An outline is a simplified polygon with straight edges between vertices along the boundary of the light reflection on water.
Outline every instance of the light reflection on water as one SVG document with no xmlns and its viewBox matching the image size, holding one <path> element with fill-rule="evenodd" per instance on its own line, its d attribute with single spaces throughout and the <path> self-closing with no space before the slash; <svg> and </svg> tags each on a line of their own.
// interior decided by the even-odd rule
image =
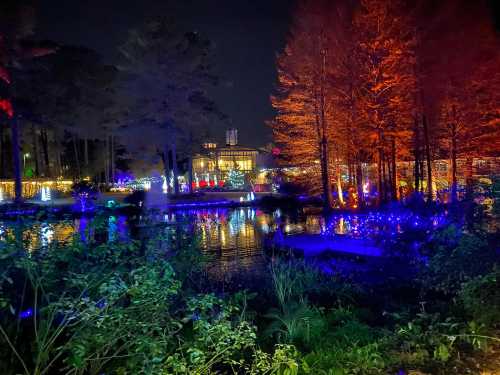
<svg viewBox="0 0 500 375">
<path fill-rule="evenodd" d="M 180 228 L 190 235 L 197 235 L 201 250 L 213 259 L 210 269 L 212 273 L 221 277 L 231 276 L 236 273 L 259 269 L 264 264 L 263 249 L 274 237 L 300 233 L 319 234 L 330 236 L 342 235 L 357 238 L 373 237 L 381 234 L 388 235 L 395 235 L 402 232 L 405 226 L 410 225 L 416 227 L 426 224 L 418 216 L 373 213 L 366 215 L 347 214 L 335 215 L 327 220 L 318 215 L 304 215 L 293 218 L 284 214 L 279 210 L 268 212 L 253 208 L 212 208 L 172 212 L 144 217 L 138 220 L 139 224 L 150 229 L 153 235 L 155 231 L 162 230 L 166 233 L 170 233 Z M 28 251 L 32 252 L 55 243 L 67 242 L 74 238 L 85 242 L 96 238 L 96 230 L 107 234 L 100 240 L 115 241 L 126 241 L 132 236 L 128 218 L 124 216 L 110 216 L 104 219 L 91 219 L 84 217 L 72 220 L 60 221 L 32 222 L 20 228 L 9 222 L 0 222 L 0 242 L 8 237 L 22 238 Z M 442 225 L 444 217 L 433 217 L 426 223 L 432 227 Z"/>
</svg>

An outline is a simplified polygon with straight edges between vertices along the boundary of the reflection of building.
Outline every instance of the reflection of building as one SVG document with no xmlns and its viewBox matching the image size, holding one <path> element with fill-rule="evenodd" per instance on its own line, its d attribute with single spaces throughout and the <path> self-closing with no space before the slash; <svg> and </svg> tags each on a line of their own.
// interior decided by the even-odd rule
<svg viewBox="0 0 500 375">
<path fill-rule="evenodd" d="M 238 135 L 236 129 L 229 129 L 226 133 L 226 146 L 218 148 L 216 143 L 206 141 L 203 145 L 203 151 L 193 157 L 193 174 L 200 178 L 209 180 L 215 176 L 220 180 L 224 180 L 228 172 L 236 169 L 246 174 L 251 173 L 256 171 L 256 161 L 258 153 L 257 149 L 238 145 Z"/>
</svg>

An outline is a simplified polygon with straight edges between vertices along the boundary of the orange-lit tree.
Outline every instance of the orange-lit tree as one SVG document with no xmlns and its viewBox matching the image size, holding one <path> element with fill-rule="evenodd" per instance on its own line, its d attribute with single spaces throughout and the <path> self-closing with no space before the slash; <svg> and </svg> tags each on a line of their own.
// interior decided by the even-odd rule
<svg viewBox="0 0 500 375">
<path fill-rule="evenodd" d="M 281 159 L 288 164 L 303 168 L 307 172 L 300 180 L 309 186 L 310 191 L 322 191 L 325 208 L 330 209 L 332 205 L 331 182 L 331 162 L 334 158 L 338 159 L 340 155 L 334 155 L 332 144 L 335 130 L 333 120 L 336 115 L 333 97 L 334 81 L 333 62 L 336 51 L 331 48 L 332 27 L 332 5 L 327 0 L 313 3 L 302 2 L 297 8 L 293 26 L 284 51 L 277 58 L 278 76 L 277 94 L 270 99 L 278 114 L 271 124 L 275 141 L 281 148 Z"/>
<path fill-rule="evenodd" d="M 433 58 L 434 69 L 429 69 L 431 73 L 431 85 L 434 97 L 440 135 L 440 141 L 443 155 L 447 155 L 450 161 L 449 183 L 450 189 L 450 200 L 454 202 L 457 198 L 457 159 L 465 159 L 465 176 L 467 191 L 470 195 L 472 187 L 472 166 L 474 157 L 483 156 L 498 156 L 500 148 L 500 97 L 498 90 L 500 83 L 500 39 L 494 29 L 492 22 L 488 22 L 487 8 L 485 2 L 478 2 L 473 5 L 458 2 L 449 5 L 442 10 L 439 20 L 440 28 L 438 33 L 434 30 L 432 49 L 441 51 Z M 428 54 L 434 53 L 428 50 Z"/>
<path fill-rule="evenodd" d="M 365 124 L 364 136 L 370 139 L 377 167 L 377 186 L 379 202 L 386 201 L 389 197 L 397 198 L 397 172 L 396 168 L 398 156 L 408 148 L 407 140 L 410 133 L 415 86 L 414 63 L 414 39 L 410 23 L 405 14 L 402 2 L 395 0 L 361 0 L 359 9 L 355 12 L 353 21 L 358 38 L 360 72 L 362 97 L 360 107 Z"/>
</svg>

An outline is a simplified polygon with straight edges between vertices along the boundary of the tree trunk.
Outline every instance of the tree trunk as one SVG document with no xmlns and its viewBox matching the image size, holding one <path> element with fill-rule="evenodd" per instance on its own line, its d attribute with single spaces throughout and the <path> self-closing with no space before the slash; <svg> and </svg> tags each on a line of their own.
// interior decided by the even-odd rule
<svg viewBox="0 0 500 375">
<path fill-rule="evenodd" d="M 174 192 L 175 194 L 179 194 L 178 172 L 177 159 L 176 148 L 176 144 L 175 139 L 171 144 L 172 162 L 173 180 L 174 178 L 173 184 L 174 182 Z"/>
<path fill-rule="evenodd" d="M 72 136 L 72 141 L 74 154 L 76 170 L 77 174 L 77 178 L 80 179 L 81 177 L 81 173 L 79 157 L 77 140 L 75 135 Z"/>
<path fill-rule="evenodd" d="M 48 146 L 48 136 L 46 130 L 42 130 L 41 132 L 41 136 L 42 146 L 44 156 L 45 172 L 47 177 L 51 176 L 50 164 L 50 160 Z"/>
<path fill-rule="evenodd" d="M 167 193 L 171 193 L 170 180 L 170 161 L 169 163 L 170 157 L 170 149 L 168 144 L 164 146 L 166 147 L 165 148 L 161 155 L 162 155 L 162 159 L 164 166 L 164 173 L 165 179 L 167 183 Z"/>
<path fill-rule="evenodd" d="M 423 118 L 424 142 L 425 140 L 426 163 L 427 167 L 427 186 L 428 202 L 431 202 L 433 199 L 433 194 L 432 171 L 432 163 L 430 150 L 430 146 L 428 126 L 427 120 L 425 114 Z"/>
<path fill-rule="evenodd" d="M 473 157 L 467 155 L 466 160 L 465 171 L 466 193 L 465 199 L 470 201 L 473 197 Z"/>
<path fill-rule="evenodd" d="M 382 175 L 382 187 L 381 194 L 382 202 L 386 203 L 387 201 L 387 194 L 388 196 L 387 187 L 387 183 L 386 162 L 386 158 L 385 151 L 382 147 L 381 150 L 381 155 Z"/>
<path fill-rule="evenodd" d="M 105 152 L 104 153 L 105 157 L 104 162 L 104 176 L 105 184 L 108 185 L 109 183 L 109 164 L 110 166 L 109 159 L 109 136 L 106 136 L 105 141 L 105 145 L 104 143 L 105 148 Z"/>
<path fill-rule="evenodd" d="M 188 190 L 191 194 L 192 192 L 193 174 L 193 168 L 192 159 L 192 155 L 189 155 L 188 158 Z"/>
<path fill-rule="evenodd" d="M 86 136 L 84 139 L 84 163 L 86 168 L 88 168 L 89 162 L 88 142 L 88 138 Z"/>
<path fill-rule="evenodd" d="M 115 181 L 115 144 L 114 135 L 111 135 L 110 140 L 110 165 L 111 179 L 111 183 L 114 183 Z"/>
<path fill-rule="evenodd" d="M 0 123 L 0 171 L 1 175 L 0 175 L 3 179 L 6 175 L 5 166 L 5 150 L 4 131 L 4 125 Z"/>
<path fill-rule="evenodd" d="M 339 202 L 343 207 L 345 203 L 343 197 L 341 174 L 340 162 L 338 159 L 336 163 L 337 186 L 337 190 Z"/>
<path fill-rule="evenodd" d="M 23 199 L 22 194 L 22 179 L 21 162 L 20 155 L 19 132 L 19 127 L 18 119 L 15 114 L 10 121 L 11 130 L 12 154 L 13 159 L 14 179 L 14 189 L 15 193 L 14 202 L 17 203 L 21 203 Z"/>
<path fill-rule="evenodd" d="M 326 58 L 327 50 L 320 44 L 320 55 L 321 59 L 320 76 L 320 88 L 319 97 L 320 101 L 319 105 L 319 121 L 321 136 L 320 161 L 321 165 L 322 183 L 324 200 L 325 210 L 328 211 L 332 209 L 332 199 L 330 179 L 329 172 L 328 147 L 326 133 L 327 130 L 325 112 L 325 86 L 326 64 Z"/>
<path fill-rule="evenodd" d="M 358 203 L 358 207 L 362 208 L 365 204 L 364 200 L 363 183 L 362 165 L 359 161 L 356 165 L 356 181 L 357 187 Z"/>
<path fill-rule="evenodd" d="M 39 156 L 38 139 L 38 135 L 36 130 L 33 124 L 32 125 L 31 129 L 32 133 L 33 153 L 35 167 L 34 174 L 37 178 L 40 174 Z M 23 164 L 23 169 L 25 169 L 25 164 L 24 166 Z M 23 163 L 24 164 L 24 160 Z"/>
<path fill-rule="evenodd" d="M 398 191 L 397 170 L 397 164 L 396 157 L 397 159 L 396 146 L 396 142 L 393 136 L 391 144 L 391 160 L 392 166 L 391 170 L 392 174 L 391 182 L 392 190 L 392 200 L 398 200 Z"/>
<path fill-rule="evenodd" d="M 420 170 L 420 149 L 419 124 L 419 120 L 417 115 L 415 115 L 414 124 L 414 180 L 414 189 L 417 194 L 420 190 L 420 181 L 421 177 Z"/>
<path fill-rule="evenodd" d="M 451 181 L 450 186 L 451 202 L 457 202 L 457 126 L 455 122 L 451 125 L 452 132 L 451 137 L 451 150 L 450 155 L 451 153 Z"/>
</svg>

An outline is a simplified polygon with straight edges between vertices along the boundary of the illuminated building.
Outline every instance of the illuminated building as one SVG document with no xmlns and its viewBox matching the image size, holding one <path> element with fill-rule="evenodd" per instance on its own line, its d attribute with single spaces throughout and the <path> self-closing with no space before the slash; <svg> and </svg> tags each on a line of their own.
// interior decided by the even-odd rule
<svg viewBox="0 0 500 375">
<path fill-rule="evenodd" d="M 256 161 L 259 150 L 249 147 L 242 146 L 238 144 L 238 134 L 237 129 L 229 129 L 226 133 L 226 147 L 217 147 L 216 142 L 206 142 L 202 144 L 203 150 L 198 154 L 194 155 L 193 160 L 193 175 L 199 176 L 200 181 L 204 179 L 208 182 L 213 180 L 224 181 L 231 170 L 237 170 L 242 171 L 245 175 L 256 172 Z"/>
<path fill-rule="evenodd" d="M 66 180 L 58 179 L 54 180 L 44 179 L 35 179 L 31 180 L 24 180 L 22 183 L 22 191 L 23 197 L 28 198 L 32 198 L 41 193 L 42 188 L 48 189 L 64 194 L 70 193 L 73 182 L 72 180 Z M 6 196 L 11 197 L 15 196 L 14 195 L 14 180 L 0 180 L 0 188 L 4 195 L 4 199 Z"/>
</svg>

